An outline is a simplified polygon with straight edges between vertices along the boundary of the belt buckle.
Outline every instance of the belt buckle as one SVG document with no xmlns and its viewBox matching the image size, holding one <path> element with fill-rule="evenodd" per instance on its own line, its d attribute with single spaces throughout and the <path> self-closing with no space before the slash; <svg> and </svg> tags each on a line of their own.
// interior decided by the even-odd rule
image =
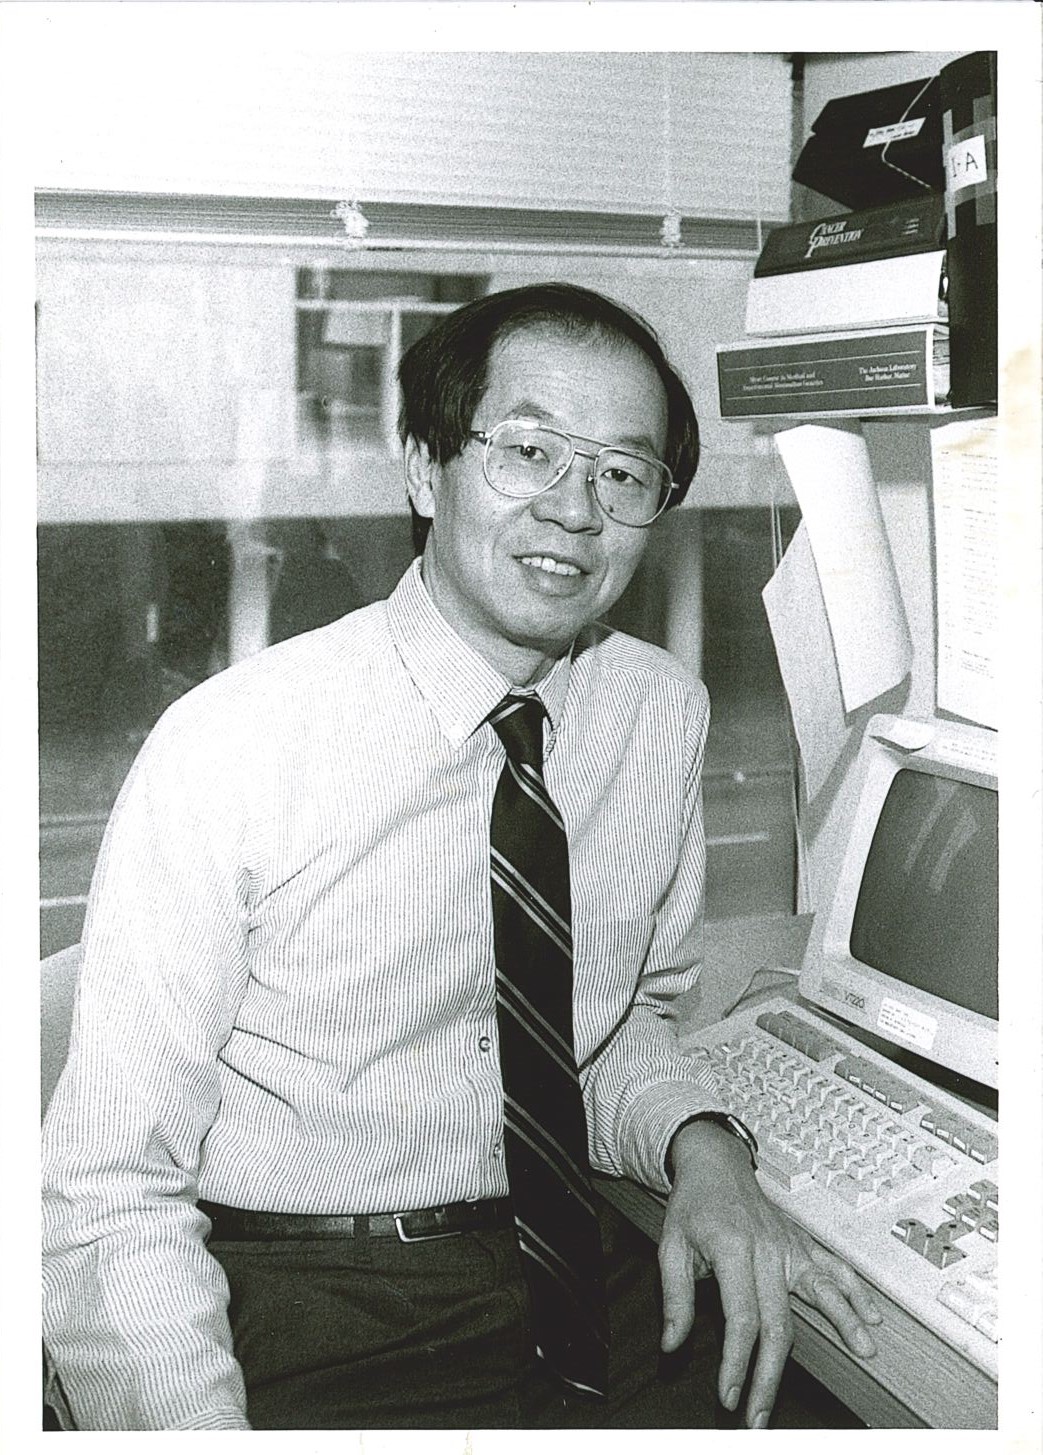
<svg viewBox="0 0 1043 1455">
<path fill-rule="evenodd" d="M 456 1237 L 462 1235 L 464 1229 L 450 1229 L 442 1231 L 412 1235 L 407 1233 L 403 1225 L 403 1221 L 409 1214 L 400 1213 L 392 1215 L 398 1237 L 401 1242 L 405 1244 Z"/>
</svg>

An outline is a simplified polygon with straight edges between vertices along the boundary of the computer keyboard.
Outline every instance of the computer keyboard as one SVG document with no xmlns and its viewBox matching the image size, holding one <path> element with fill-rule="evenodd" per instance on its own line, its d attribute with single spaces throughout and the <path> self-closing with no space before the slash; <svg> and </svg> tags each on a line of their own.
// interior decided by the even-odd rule
<svg viewBox="0 0 1043 1455">
<path fill-rule="evenodd" d="M 760 1145 L 759 1176 L 766 1193 L 818 1241 L 846 1259 L 862 1276 L 995 1379 L 997 1371 L 997 1265 L 999 1230 L 998 1132 L 994 1122 L 781 996 L 681 1039 L 686 1051 L 710 1062 L 725 1106 L 752 1128 Z"/>
</svg>

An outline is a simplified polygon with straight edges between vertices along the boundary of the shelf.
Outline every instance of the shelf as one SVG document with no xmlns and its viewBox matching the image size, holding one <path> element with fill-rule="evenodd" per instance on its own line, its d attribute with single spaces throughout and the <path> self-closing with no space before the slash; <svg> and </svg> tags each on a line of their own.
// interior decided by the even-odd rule
<svg viewBox="0 0 1043 1455">
<path fill-rule="evenodd" d="M 995 416 L 997 411 L 994 404 L 954 408 L 947 406 L 920 406 L 903 409 L 890 408 L 856 412 L 834 411 L 811 413 L 750 416 L 739 418 L 726 418 L 723 422 L 727 424 L 753 424 L 755 432 L 769 434 L 785 427 L 811 423 L 826 424 L 833 422 L 905 422 L 946 423 Z"/>
</svg>

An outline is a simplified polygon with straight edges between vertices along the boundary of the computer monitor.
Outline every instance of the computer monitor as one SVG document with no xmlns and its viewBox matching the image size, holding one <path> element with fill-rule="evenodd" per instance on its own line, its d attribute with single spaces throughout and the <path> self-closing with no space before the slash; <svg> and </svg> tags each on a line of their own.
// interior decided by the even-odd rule
<svg viewBox="0 0 1043 1455">
<path fill-rule="evenodd" d="M 869 721 L 860 750 L 859 785 L 841 869 L 832 901 L 818 910 L 800 975 L 799 990 L 808 1001 L 907 1052 L 994 1089 L 998 1083 L 998 792 L 996 734 L 988 729 L 936 720 L 924 723 L 880 714 Z"/>
</svg>

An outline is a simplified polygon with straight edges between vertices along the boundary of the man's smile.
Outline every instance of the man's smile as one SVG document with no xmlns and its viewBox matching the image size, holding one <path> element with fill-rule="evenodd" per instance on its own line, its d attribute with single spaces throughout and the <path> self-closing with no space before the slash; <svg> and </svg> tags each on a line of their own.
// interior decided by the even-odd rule
<svg viewBox="0 0 1043 1455">
<path fill-rule="evenodd" d="M 526 555 L 518 558 L 523 564 L 537 569 L 545 573 L 561 576 L 576 577 L 585 574 L 578 565 L 570 560 L 548 555 Z"/>
</svg>

